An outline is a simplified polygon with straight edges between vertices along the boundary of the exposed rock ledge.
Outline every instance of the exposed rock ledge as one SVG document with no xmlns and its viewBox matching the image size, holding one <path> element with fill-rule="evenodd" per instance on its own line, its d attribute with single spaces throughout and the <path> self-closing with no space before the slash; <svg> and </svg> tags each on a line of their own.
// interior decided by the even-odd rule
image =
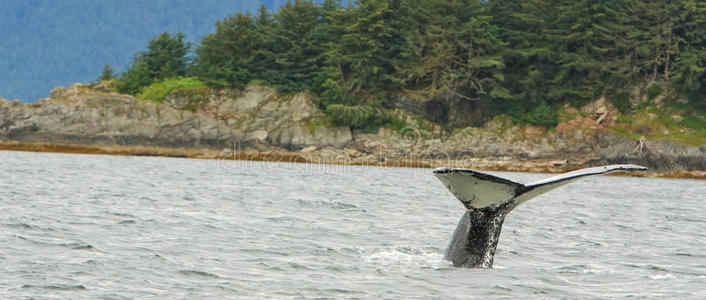
<svg viewBox="0 0 706 300">
<path fill-rule="evenodd" d="M 101 145 L 130 145 L 176 147 L 210 147 L 223 148 L 237 141 L 252 147 L 272 145 L 287 149 L 297 149 L 312 145 L 342 147 L 352 140 L 350 129 L 340 127 L 314 126 L 325 120 L 325 116 L 310 100 L 305 94 L 279 97 L 272 89 L 258 86 L 251 86 L 240 94 L 233 97 L 214 97 L 202 112 L 193 112 L 177 109 L 168 104 L 156 105 L 149 101 L 139 100 L 127 95 L 97 92 L 77 84 L 68 89 L 58 88 L 52 91 L 52 97 L 29 104 L 5 101 L 0 104 L 0 138 L 25 142 L 39 141 L 49 143 Z"/>
<path fill-rule="evenodd" d="M 255 159 L 270 159 L 314 162 L 432 167 L 451 164 L 458 166 L 485 169 L 542 172 L 556 172 L 598 164 L 615 163 L 633 163 L 645 165 L 655 171 L 676 176 L 701 177 L 706 169 L 706 146 L 688 147 L 661 141 L 644 142 L 616 135 L 599 123 L 610 124 L 612 107 L 599 103 L 586 108 L 586 112 L 599 118 L 581 118 L 562 124 L 551 132 L 541 128 L 514 126 L 506 120 L 495 119 L 481 128 L 471 127 L 449 134 L 442 134 L 441 128 L 425 121 L 418 121 L 403 110 L 397 111 L 398 117 L 413 125 L 399 130 L 384 127 L 376 134 L 353 132 L 347 127 L 332 127 L 308 94 L 281 95 L 270 88 L 253 85 L 243 91 L 209 95 L 196 108 L 184 109 L 189 99 L 173 97 L 161 105 L 124 95 L 104 92 L 76 84 L 68 89 L 56 88 L 51 97 L 28 104 L 0 99 L 0 149 L 61 152 L 180 156 L 211 158 L 225 157 Z M 234 148 L 250 154 L 237 156 L 231 153 Z"/>
</svg>

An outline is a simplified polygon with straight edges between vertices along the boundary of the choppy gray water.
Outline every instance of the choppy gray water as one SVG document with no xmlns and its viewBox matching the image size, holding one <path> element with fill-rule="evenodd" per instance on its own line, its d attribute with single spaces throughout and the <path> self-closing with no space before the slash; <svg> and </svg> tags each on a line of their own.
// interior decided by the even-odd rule
<svg viewBox="0 0 706 300">
<path fill-rule="evenodd" d="M 431 170 L 249 162 L 219 162 L 212 160 L 0 152 L 0 298 L 47 297 L 70 298 L 314 298 L 415 298 L 430 299 L 506 297 L 557 298 L 706 298 L 706 186 L 703 181 L 614 177 L 591 177 L 536 198 L 513 211 L 506 219 L 493 270 L 455 269 L 443 260 L 443 252 L 464 208 L 432 175 Z M 547 176 L 539 174 L 501 173 L 510 178 L 526 183 Z"/>
</svg>

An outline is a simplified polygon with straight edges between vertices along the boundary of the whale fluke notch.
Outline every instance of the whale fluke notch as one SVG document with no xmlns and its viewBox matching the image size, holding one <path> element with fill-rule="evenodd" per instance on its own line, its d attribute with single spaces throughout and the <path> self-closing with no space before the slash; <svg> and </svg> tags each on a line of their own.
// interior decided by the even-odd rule
<svg viewBox="0 0 706 300">
<path fill-rule="evenodd" d="M 621 164 L 581 169 L 548 178 L 526 185 L 493 175 L 468 169 L 452 168 L 439 168 L 432 171 L 448 189 L 454 195 L 460 200 L 467 210 L 459 222 L 452 239 L 446 251 L 445 259 L 449 260 L 457 267 L 480 268 L 491 268 L 493 263 L 494 255 L 505 216 L 513 209 L 519 205 L 537 196 L 586 176 L 602 174 L 619 171 L 646 171 L 645 167 L 629 164 Z"/>
</svg>

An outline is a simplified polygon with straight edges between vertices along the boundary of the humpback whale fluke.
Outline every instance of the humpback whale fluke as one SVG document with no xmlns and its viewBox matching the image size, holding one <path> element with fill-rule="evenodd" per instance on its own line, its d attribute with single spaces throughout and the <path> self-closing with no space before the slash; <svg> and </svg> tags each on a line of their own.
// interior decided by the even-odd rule
<svg viewBox="0 0 706 300">
<path fill-rule="evenodd" d="M 601 174 L 618 171 L 644 171 L 648 168 L 635 165 L 609 165 L 597 167 L 581 169 L 562 174 L 525 185 L 492 175 L 467 169 L 449 168 L 437 168 L 433 172 L 449 190 L 455 196 L 460 200 L 467 210 L 459 222 L 445 254 L 445 259 L 450 260 L 456 267 L 479 268 L 492 268 L 493 261 L 499 237 L 505 217 L 511 210 L 528 200 L 585 176 Z"/>
</svg>

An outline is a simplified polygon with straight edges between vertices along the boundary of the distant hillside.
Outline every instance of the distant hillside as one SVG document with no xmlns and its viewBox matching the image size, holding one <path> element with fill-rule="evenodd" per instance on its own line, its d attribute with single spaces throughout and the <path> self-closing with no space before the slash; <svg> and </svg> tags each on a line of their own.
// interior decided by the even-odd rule
<svg viewBox="0 0 706 300">
<path fill-rule="evenodd" d="M 54 86 L 96 80 L 104 64 L 111 64 L 116 71 L 123 71 L 136 52 L 143 50 L 148 40 L 163 31 L 184 32 L 188 41 L 197 43 L 200 36 L 215 31 L 215 22 L 235 13 L 245 11 L 256 11 L 262 2 L 249 0 L 204 0 L 200 1 L 182 0 L 129 0 L 125 1 L 97 0 L 50 1 L 32 0 L 5 0 L 0 11 L 0 34 L 2 38 L 0 45 L 0 97 L 28 102 L 47 96 Z M 286 1 L 276 0 L 262 0 L 268 7 L 274 8 Z"/>
</svg>

